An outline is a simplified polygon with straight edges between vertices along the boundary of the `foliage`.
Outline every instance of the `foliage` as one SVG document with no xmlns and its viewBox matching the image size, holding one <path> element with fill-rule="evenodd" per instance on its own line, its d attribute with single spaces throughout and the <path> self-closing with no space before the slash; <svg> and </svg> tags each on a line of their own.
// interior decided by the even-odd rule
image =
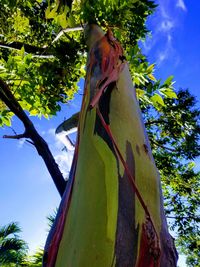
<svg viewBox="0 0 200 267">
<path fill-rule="evenodd" d="M 5 226 L 0 227 L 0 265 L 3 266 L 14 266 L 22 264 L 24 258 L 27 252 L 27 244 L 21 239 L 20 239 L 18 235 L 21 231 L 20 227 L 17 223 L 13 222 Z"/>
<path fill-rule="evenodd" d="M 188 266 L 198 266 L 197 262 L 200 262 L 200 213 L 199 209 L 200 203 L 200 172 L 195 170 L 195 164 L 192 160 L 200 155 L 200 147 L 199 143 L 200 135 L 200 111 L 197 105 L 195 97 L 191 95 L 188 90 L 179 90 L 177 94 L 177 98 L 169 99 L 165 100 L 165 106 L 160 105 L 159 112 L 155 107 L 143 105 L 143 113 L 151 143 L 154 158 L 161 175 L 166 214 L 169 220 L 170 229 L 178 233 L 176 240 L 178 248 L 187 256 Z"/>
<path fill-rule="evenodd" d="M 23 267 L 42 267 L 42 263 L 43 255 L 44 252 L 43 249 L 39 248 L 32 256 L 27 256 L 27 258 L 22 264 Z"/>
<path fill-rule="evenodd" d="M 56 113 L 60 108 L 60 103 L 64 103 L 73 97 L 73 93 L 77 91 L 77 82 L 84 74 L 84 69 L 85 59 L 83 53 L 83 49 L 84 45 L 82 41 L 83 37 L 81 33 L 71 33 L 67 35 L 55 44 L 51 43 L 60 29 L 59 25 L 53 21 L 47 21 L 45 17 L 45 11 L 47 7 L 46 1 L 20 1 L 14 2 L 8 1 L 4 1 L 4 5 L 0 7 L 1 25 L 0 36 L 1 57 L 0 62 L 0 77 L 10 84 L 16 98 L 20 103 L 24 110 L 29 111 L 31 115 L 45 116 L 52 115 Z M 1 103 L 1 124 L 10 125 L 9 121 L 12 114 Z"/>
<path fill-rule="evenodd" d="M 107 26 L 111 27 L 115 34 L 119 39 L 124 47 L 131 67 L 135 83 L 142 86 L 149 83 L 149 80 L 157 81 L 153 76 L 153 65 L 149 66 L 145 58 L 141 53 L 137 45 L 137 40 L 144 37 L 147 31 L 145 24 L 146 17 L 152 13 L 156 5 L 151 1 L 146 0 L 140 1 L 120 1 L 117 6 L 115 1 L 95 1 L 93 0 L 73 1 L 71 13 L 69 9 L 70 4 L 68 0 L 68 6 L 63 6 L 61 1 L 49 1 L 49 5 L 44 1 L 8 1 L 4 0 L 0 8 L 0 14 L 1 18 L 0 43 L 1 50 L 0 57 L 0 77 L 8 82 L 12 91 L 24 110 L 28 111 L 30 115 L 45 116 L 53 115 L 60 110 L 60 104 L 72 99 L 74 94 L 78 90 L 77 81 L 86 74 L 84 70 L 85 62 L 86 48 L 82 32 L 74 31 L 63 34 L 61 38 L 54 42 L 55 38 L 63 27 L 73 27 L 90 22 L 97 22 L 103 27 Z M 13 113 L 8 110 L 2 102 L 0 104 L 0 125 L 5 125 L 10 126 Z M 156 96 L 152 102 L 161 101 L 161 97 Z"/>
<path fill-rule="evenodd" d="M 32 256 L 28 255 L 28 247 L 25 241 L 20 238 L 19 237 L 18 235 L 21 231 L 21 229 L 18 224 L 19 223 L 13 222 L 7 225 L 3 226 L 0 227 L 0 266 L 5 267 L 13 267 L 17 266 L 26 267 L 42 267 L 43 249 L 38 249 Z M 52 219 L 53 217 L 55 215 L 52 215 Z"/>
<path fill-rule="evenodd" d="M 56 208 L 52 213 L 47 216 L 48 224 L 50 230 L 51 228 L 52 227 L 56 217 L 57 211 L 58 213 L 58 208 Z"/>
</svg>

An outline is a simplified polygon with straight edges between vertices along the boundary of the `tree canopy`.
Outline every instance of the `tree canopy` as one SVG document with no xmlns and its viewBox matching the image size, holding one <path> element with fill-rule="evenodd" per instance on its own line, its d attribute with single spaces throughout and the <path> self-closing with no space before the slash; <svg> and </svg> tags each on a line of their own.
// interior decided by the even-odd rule
<svg viewBox="0 0 200 267">
<path fill-rule="evenodd" d="M 142 53 L 138 45 L 138 40 L 144 39 L 148 31 L 145 25 L 147 17 L 152 14 L 156 6 L 153 1 L 145 0 L 134 0 L 126 1 L 104 0 L 100 1 L 90 0 L 59 1 L 25 0 L 14 1 L 3 0 L 0 9 L 0 78 L 9 86 L 9 90 L 23 110 L 34 116 L 43 116 L 47 118 L 57 113 L 60 109 L 62 103 L 67 103 L 78 90 L 78 81 L 85 75 L 86 55 L 87 49 L 82 28 L 88 23 L 98 23 L 105 31 L 109 27 L 121 43 L 125 52 L 126 59 L 129 63 L 130 69 L 142 110 L 157 166 L 160 171 L 164 192 L 166 211 L 171 227 L 178 233 L 177 242 L 184 253 L 188 255 L 188 266 L 198 266 L 200 246 L 199 206 L 200 202 L 199 194 L 200 190 L 199 178 L 200 174 L 195 171 L 193 160 L 200 155 L 199 138 L 200 129 L 199 118 L 200 113 L 196 106 L 196 99 L 186 90 L 174 91 L 172 76 L 162 83 L 154 75 L 154 64 L 149 64 L 147 58 Z M 15 111 L 8 107 L 1 97 L 0 104 L 0 126 L 10 126 Z"/>
<path fill-rule="evenodd" d="M 0 77 L 8 82 L 16 98 L 19 102 L 23 109 L 28 111 L 32 115 L 44 116 L 55 115 L 60 109 L 60 104 L 65 103 L 73 97 L 78 88 L 77 83 L 81 77 L 85 74 L 84 68 L 86 61 L 86 47 L 82 30 L 77 32 L 77 28 L 86 23 L 99 23 L 103 28 L 110 27 L 114 33 L 119 39 L 125 50 L 128 59 L 135 84 L 139 86 L 149 85 L 156 80 L 153 74 L 154 65 L 150 66 L 138 47 L 137 42 L 140 38 L 144 38 L 147 31 L 145 25 L 145 21 L 148 15 L 152 14 L 155 4 L 151 1 L 134 1 L 120 1 L 119 4 L 114 1 L 73 1 L 72 8 L 70 12 L 68 6 L 62 5 L 60 1 L 50 1 L 49 6 L 47 1 L 5 1 L 0 10 L 1 18 L 0 24 L 1 26 L 0 40 L 1 54 L 1 64 Z M 1 103 L 1 124 L 10 125 L 10 119 L 13 114 L 7 110 L 3 103 Z M 162 92 L 167 96 L 175 96 L 171 89 L 171 80 L 169 80 L 168 88 Z M 156 91 L 154 97 L 150 100 L 154 103 L 163 103 L 160 95 Z M 146 96 L 144 90 L 138 88 L 138 93 L 144 100 Z M 160 88 L 158 81 L 156 89 Z M 5 16 L 8 20 L 5 24 Z"/>
</svg>

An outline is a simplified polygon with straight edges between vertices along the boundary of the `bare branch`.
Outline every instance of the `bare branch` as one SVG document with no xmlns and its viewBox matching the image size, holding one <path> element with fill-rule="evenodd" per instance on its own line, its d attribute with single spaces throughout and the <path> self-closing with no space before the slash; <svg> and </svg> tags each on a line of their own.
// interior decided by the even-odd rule
<svg viewBox="0 0 200 267">
<path fill-rule="evenodd" d="M 153 121 L 149 121 L 145 122 L 145 126 L 149 125 L 156 124 L 169 123 L 167 121 L 163 120 L 155 120 Z"/>
<path fill-rule="evenodd" d="M 32 59 L 33 58 L 55 58 L 55 56 L 54 55 L 44 54 L 42 53 L 45 53 L 45 49 L 43 48 L 39 48 L 32 46 L 20 43 L 17 46 L 16 43 L 12 44 L 13 43 L 9 44 L 6 44 L 0 43 L 0 48 L 2 48 L 12 50 L 20 51 L 23 45 L 25 49 L 25 54 L 31 54 L 32 54 Z M 39 54 L 33 54 L 31 53 L 41 53 Z"/>
<path fill-rule="evenodd" d="M 65 33 L 76 31 L 82 31 L 83 29 L 83 27 L 82 26 L 78 26 L 78 27 L 63 29 L 65 30 L 60 31 L 56 37 L 52 42 L 52 44 L 57 41 L 57 40 L 61 38 L 61 36 Z"/>
<path fill-rule="evenodd" d="M 0 47 L 7 49 L 16 50 L 20 51 L 23 46 L 25 50 L 28 53 L 34 54 L 38 54 L 38 55 L 45 52 L 45 48 L 43 47 L 39 47 L 28 44 L 27 44 L 20 42 L 14 42 L 8 43 L 0 42 Z"/>
<path fill-rule="evenodd" d="M 150 140 L 150 141 L 157 146 L 170 151 L 173 152 L 177 151 L 176 150 L 165 146 L 161 144 L 160 144 L 152 139 L 151 137 Z"/>
<path fill-rule="evenodd" d="M 27 139 L 25 140 L 28 144 L 29 143 L 34 146 L 36 145 L 31 141 Z"/>
<path fill-rule="evenodd" d="M 29 136 L 25 133 L 23 134 L 9 135 L 4 135 L 3 138 L 10 139 L 19 139 L 26 138 Z"/>
<path fill-rule="evenodd" d="M 198 216 L 194 217 L 196 216 L 189 215 L 187 216 L 166 216 L 166 218 L 173 219 L 191 219 L 199 222 L 200 221 L 200 217 Z"/>
<path fill-rule="evenodd" d="M 47 58 L 45 59 L 51 58 L 55 58 L 55 56 L 53 55 L 32 55 L 32 58 Z"/>
</svg>

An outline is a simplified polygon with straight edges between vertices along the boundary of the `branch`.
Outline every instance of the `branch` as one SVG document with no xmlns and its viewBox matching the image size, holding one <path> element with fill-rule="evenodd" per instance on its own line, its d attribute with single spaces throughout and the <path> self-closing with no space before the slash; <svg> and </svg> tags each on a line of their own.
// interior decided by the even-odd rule
<svg viewBox="0 0 200 267">
<path fill-rule="evenodd" d="M 27 138 L 28 137 L 26 133 L 22 134 L 15 134 L 14 136 L 12 135 L 3 135 L 3 138 L 8 139 L 18 139 Z M 30 144 L 34 146 L 36 145 L 31 141 L 27 139 L 25 141 Z"/>
<path fill-rule="evenodd" d="M 197 215 L 197 217 L 188 215 L 189 216 L 166 216 L 166 218 L 173 219 L 189 219 L 189 218 L 198 222 L 200 221 L 200 219 Z"/>
<path fill-rule="evenodd" d="M 31 141 L 26 139 L 25 141 L 30 144 L 34 146 L 36 145 Z"/>
<path fill-rule="evenodd" d="M 10 139 L 17 139 L 26 138 L 29 136 L 25 133 L 23 134 L 9 135 L 4 135 L 3 138 Z"/>
<path fill-rule="evenodd" d="M 52 42 L 52 44 L 58 40 L 59 39 L 60 39 L 63 34 L 66 33 L 74 31 L 79 31 L 83 30 L 83 27 L 82 26 L 78 26 L 78 27 L 63 29 L 65 30 L 60 31 L 56 37 Z"/>
<path fill-rule="evenodd" d="M 19 42 L 12 42 L 8 44 L 1 42 L 0 43 L 0 47 L 13 50 L 21 50 L 22 47 L 24 47 L 24 48 L 27 53 L 38 54 L 38 55 L 43 53 L 45 52 L 45 48 L 35 46 L 27 44 L 26 44 Z"/>
<path fill-rule="evenodd" d="M 149 121 L 145 122 L 145 127 L 147 125 L 156 124 L 165 123 L 169 123 L 167 121 L 163 120 L 156 120 L 152 121 Z"/>
<path fill-rule="evenodd" d="M 21 138 L 24 137 L 31 139 L 33 143 L 37 150 L 38 154 L 42 157 L 51 176 L 55 184 L 57 189 L 61 196 L 62 196 L 65 190 L 66 184 L 66 182 L 63 177 L 62 173 L 61 173 L 57 164 L 54 159 L 52 154 L 46 142 L 38 133 L 33 124 L 24 111 L 10 90 L 8 86 L 4 81 L 0 79 L 0 98 L 17 117 L 23 122 L 25 129 L 25 137 L 24 134 L 20 135 L 17 136 Z M 14 139 L 18 139 L 15 135 Z M 10 136 L 6 138 L 11 138 L 11 136 Z"/>
<path fill-rule="evenodd" d="M 157 142 L 150 138 L 150 141 L 157 146 L 158 146 L 164 149 L 168 150 L 172 152 L 175 152 L 176 150 L 165 146 L 161 144 L 157 143 Z"/>
<path fill-rule="evenodd" d="M 0 43 L 0 47 L 3 48 L 7 49 L 12 50 L 20 51 L 23 46 L 24 46 L 25 52 L 25 54 L 33 54 L 32 57 L 35 58 L 55 58 L 55 56 L 53 55 L 46 54 L 45 51 L 46 48 L 40 48 L 25 44 L 21 43 L 13 42 L 15 43 L 8 44 Z"/>
<path fill-rule="evenodd" d="M 48 58 L 46 59 L 51 58 L 55 58 L 55 56 L 53 55 L 32 55 L 32 58 Z"/>
</svg>

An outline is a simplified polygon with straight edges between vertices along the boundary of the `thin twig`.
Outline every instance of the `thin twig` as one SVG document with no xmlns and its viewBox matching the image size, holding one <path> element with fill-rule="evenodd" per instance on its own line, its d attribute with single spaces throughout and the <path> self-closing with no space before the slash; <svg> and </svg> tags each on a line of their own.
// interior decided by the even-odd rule
<svg viewBox="0 0 200 267">
<path fill-rule="evenodd" d="M 31 141 L 27 139 L 25 140 L 28 144 L 29 143 L 35 147 L 35 146 L 34 142 Z"/>
<path fill-rule="evenodd" d="M 46 59 L 51 58 L 55 58 L 55 56 L 53 55 L 40 55 L 32 54 L 32 58 L 48 58 Z M 6 49 L 20 51 L 20 49 L 4 45 L 0 45 L 0 48 L 5 48 Z M 30 53 L 25 52 L 25 55 L 28 55 Z"/>
<path fill-rule="evenodd" d="M 189 219 L 189 218 L 194 220 L 199 221 L 200 219 L 197 215 L 197 217 L 188 215 L 189 216 L 166 216 L 166 218 L 173 219 Z"/>
<path fill-rule="evenodd" d="M 145 122 L 145 127 L 147 125 L 156 124 L 165 123 L 169 123 L 167 121 L 163 120 L 156 120 L 152 121 L 149 121 Z"/>
<path fill-rule="evenodd" d="M 176 150 L 165 146 L 161 144 L 158 143 L 152 139 L 150 139 L 151 142 L 157 146 L 162 147 L 160 148 L 166 149 L 170 151 L 175 152 Z"/>
<path fill-rule="evenodd" d="M 13 129 L 15 128 L 10 127 L 14 134 L 17 135 L 17 132 Z"/>
</svg>

